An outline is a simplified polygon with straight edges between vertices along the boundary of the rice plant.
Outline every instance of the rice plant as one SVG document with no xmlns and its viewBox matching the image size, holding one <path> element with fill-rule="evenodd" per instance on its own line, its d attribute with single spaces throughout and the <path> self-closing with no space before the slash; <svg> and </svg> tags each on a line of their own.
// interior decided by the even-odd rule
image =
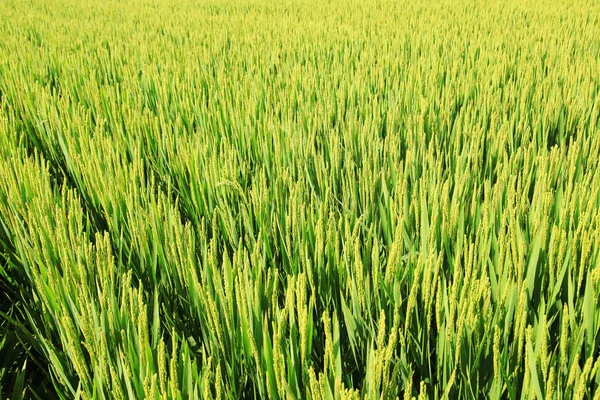
<svg viewBox="0 0 600 400">
<path fill-rule="evenodd" d="M 0 398 L 169 399 L 600 399 L 600 3 L 584 0 L 565 2 L 509 0 L 501 3 L 466 0 L 389 1 L 227 0 L 172 1 L 8 0 L 0 2 Z"/>
</svg>

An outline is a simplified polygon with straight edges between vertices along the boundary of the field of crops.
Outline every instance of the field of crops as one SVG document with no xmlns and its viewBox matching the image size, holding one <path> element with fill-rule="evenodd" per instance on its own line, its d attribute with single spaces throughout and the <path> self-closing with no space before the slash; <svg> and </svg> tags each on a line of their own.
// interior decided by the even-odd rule
<svg viewBox="0 0 600 400">
<path fill-rule="evenodd" d="M 367 1 L 257 0 L 1 0 L 0 9 L 0 398 L 84 399 L 189 398 L 218 399 L 600 399 L 600 1 L 371 0 Z"/>
</svg>

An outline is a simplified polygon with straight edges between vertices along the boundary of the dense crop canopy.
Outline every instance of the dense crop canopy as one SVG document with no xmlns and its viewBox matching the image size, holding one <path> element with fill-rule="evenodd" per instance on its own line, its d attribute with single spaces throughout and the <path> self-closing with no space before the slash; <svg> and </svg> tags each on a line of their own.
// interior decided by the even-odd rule
<svg viewBox="0 0 600 400">
<path fill-rule="evenodd" d="M 0 9 L 0 397 L 118 399 L 153 398 L 376 399 L 413 398 L 600 399 L 600 4 L 596 1 L 371 0 L 367 1 L 160 0 L 1 0 Z"/>
</svg>

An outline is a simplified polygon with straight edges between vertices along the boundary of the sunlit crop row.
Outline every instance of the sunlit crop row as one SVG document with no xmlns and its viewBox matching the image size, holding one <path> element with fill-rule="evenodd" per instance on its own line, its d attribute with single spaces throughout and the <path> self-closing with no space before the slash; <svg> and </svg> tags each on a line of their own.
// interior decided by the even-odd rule
<svg viewBox="0 0 600 400">
<path fill-rule="evenodd" d="M 600 3 L 591 1 L 388 1 L 226 0 L 175 1 L 5 0 L 0 3 L 0 397 L 113 399 L 160 398 L 245 399 L 469 399 L 600 399 Z"/>
</svg>

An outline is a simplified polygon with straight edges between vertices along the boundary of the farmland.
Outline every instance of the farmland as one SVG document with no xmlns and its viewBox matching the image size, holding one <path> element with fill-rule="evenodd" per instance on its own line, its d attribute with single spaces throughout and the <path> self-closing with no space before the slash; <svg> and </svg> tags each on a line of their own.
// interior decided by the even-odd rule
<svg viewBox="0 0 600 400">
<path fill-rule="evenodd" d="M 66 399 L 254 399 L 600 399 L 600 3 L 593 1 L 374 0 L 370 1 L 159 0 L 0 0 L 0 398 Z"/>
</svg>

